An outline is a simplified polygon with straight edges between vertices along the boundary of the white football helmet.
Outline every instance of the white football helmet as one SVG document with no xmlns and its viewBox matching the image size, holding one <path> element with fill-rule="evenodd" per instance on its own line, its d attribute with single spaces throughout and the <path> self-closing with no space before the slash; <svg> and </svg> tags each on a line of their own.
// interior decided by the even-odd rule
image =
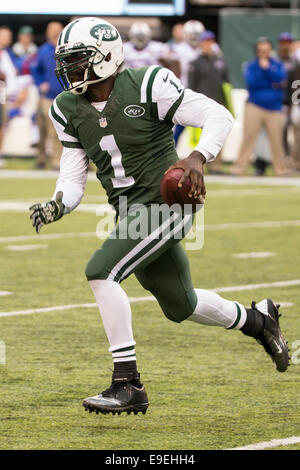
<svg viewBox="0 0 300 470">
<path fill-rule="evenodd" d="M 146 47 L 146 46 L 152 38 L 152 34 L 151 29 L 147 23 L 143 22 L 136 22 L 131 25 L 129 32 L 129 38 L 130 40 L 136 48 L 140 50 Z"/>
<path fill-rule="evenodd" d="M 199 44 L 201 34 L 204 32 L 205 28 L 203 24 L 200 21 L 196 20 L 189 20 L 184 24 L 183 29 L 183 35 L 184 41 L 185 41 L 193 47 L 197 47 Z"/>
<path fill-rule="evenodd" d="M 58 79 L 64 90 L 70 90 L 76 94 L 81 94 L 86 92 L 88 85 L 102 81 L 113 75 L 124 61 L 123 44 L 119 33 L 115 27 L 101 18 L 89 17 L 79 19 L 76 19 L 67 25 L 60 34 L 55 51 L 56 67 L 55 72 Z M 91 71 L 99 78 L 90 80 Z"/>
</svg>

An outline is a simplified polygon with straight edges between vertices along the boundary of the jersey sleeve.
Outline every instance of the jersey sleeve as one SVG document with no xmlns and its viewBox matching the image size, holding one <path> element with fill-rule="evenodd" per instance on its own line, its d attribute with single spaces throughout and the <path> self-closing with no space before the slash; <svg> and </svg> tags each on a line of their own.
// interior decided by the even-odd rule
<svg viewBox="0 0 300 470">
<path fill-rule="evenodd" d="M 170 123 L 172 126 L 174 115 L 183 99 L 185 90 L 181 82 L 170 69 L 162 67 L 156 67 L 151 74 L 155 74 L 153 80 L 151 92 L 152 98 L 152 102 L 156 103 L 157 105 L 158 116 L 159 120 L 163 120 Z"/>
<path fill-rule="evenodd" d="M 233 124 L 233 118 L 230 112 L 215 101 L 202 94 L 193 91 L 189 89 L 185 89 L 180 80 L 169 70 L 164 67 L 157 71 L 153 81 L 152 92 L 152 100 L 157 103 L 158 118 L 172 124 L 179 124 L 183 126 L 190 126 L 198 128 L 202 128 L 201 138 L 195 149 L 202 153 L 208 161 L 212 161 L 220 151 Z"/>
<path fill-rule="evenodd" d="M 62 201 L 65 207 L 64 213 L 67 214 L 76 208 L 79 204 L 83 196 L 87 180 L 88 170 L 88 163 L 89 161 L 83 149 L 64 147 L 60 162 L 60 171 L 54 194 L 52 199 L 55 199 L 58 192 L 62 192 L 63 196 Z"/>
<path fill-rule="evenodd" d="M 61 105 L 59 106 L 57 98 L 56 98 L 51 106 L 49 110 L 49 116 L 52 122 L 57 133 L 59 139 L 64 147 L 69 148 L 78 148 L 82 149 L 83 148 L 76 136 L 74 131 L 72 128 L 71 124 L 68 120 L 66 116 L 67 113 L 63 113 L 63 106 Z"/>
<path fill-rule="evenodd" d="M 177 109 L 173 117 L 173 123 L 185 126 L 190 126 L 202 129 L 200 140 L 195 149 L 204 155 L 207 161 L 213 161 L 220 151 L 225 141 L 227 136 L 232 128 L 234 120 L 232 115 L 226 108 L 215 101 L 202 94 L 186 89 L 184 97 L 181 104 Z"/>
<path fill-rule="evenodd" d="M 60 162 L 60 171 L 54 194 L 52 199 L 55 199 L 58 192 L 62 192 L 63 196 L 62 201 L 65 207 L 64 213 L 66 214 L 74 210 L 79 204 L 84 194 L 87 178 L 89 160 L 85 151 L 76 136 L 71 124 L 67 119 L 68 113 L 68 109 L 64 110 L 62 99 L 57 97 L 53 102 L 49 110 L 49 116 L 53 124 L 59 138 L 63 146 L 63 150 Z"/>
</svg>

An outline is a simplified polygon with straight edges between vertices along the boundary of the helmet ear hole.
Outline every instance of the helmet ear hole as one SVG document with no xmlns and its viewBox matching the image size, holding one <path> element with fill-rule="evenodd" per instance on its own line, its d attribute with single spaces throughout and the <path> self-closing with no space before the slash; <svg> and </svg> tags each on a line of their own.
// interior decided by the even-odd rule
<svg viewBox="0 0 300 470">
<path fill-rule="evenodd" d="M 111 52 L 109 52 L 105 58 L 104 60 L 107 62 L 109 62 L 111 59 Z"/>
</svg>

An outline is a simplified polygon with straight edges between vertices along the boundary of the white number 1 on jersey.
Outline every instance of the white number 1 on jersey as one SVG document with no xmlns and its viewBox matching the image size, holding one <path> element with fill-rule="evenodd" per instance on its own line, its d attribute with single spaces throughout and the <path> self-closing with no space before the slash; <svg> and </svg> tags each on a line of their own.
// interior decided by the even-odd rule
<svg viewBox="0 0 300 470">
<path fill-rule="evenodd" d="M 122 164 L 122 155 L 118 147 L 113 135 L 108 135 L 102 137 L 99 144 L 102 150 L 107 151 L 111 157 L 111 163 L 114 173 L 114 178 L 112 178 L 112 183 L 114 188 L 128 187 L 134 184 L 135 180 L 132 176 L 125 176 L 125 170 Z"/>
</svg>

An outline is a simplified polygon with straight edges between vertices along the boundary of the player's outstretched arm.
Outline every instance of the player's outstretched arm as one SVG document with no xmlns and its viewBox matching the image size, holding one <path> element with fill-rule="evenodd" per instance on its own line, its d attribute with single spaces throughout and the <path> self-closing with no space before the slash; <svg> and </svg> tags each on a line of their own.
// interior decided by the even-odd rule
<svg viewBox="0 0 300 470">
<path fill-rule="evenodd" d="M 42 226 L 56 221 L 60 219 L 63 216 L 65 207 L 62 201 L 63 193 L 59 191 L 56 195 L 56 199 L 43 204 L 39 203 L 34 204 L 28 209 L 32 211 L 30 218 L 32 220 L 32 224 L 38 234 L 40 231 Z"/>
</svg>

